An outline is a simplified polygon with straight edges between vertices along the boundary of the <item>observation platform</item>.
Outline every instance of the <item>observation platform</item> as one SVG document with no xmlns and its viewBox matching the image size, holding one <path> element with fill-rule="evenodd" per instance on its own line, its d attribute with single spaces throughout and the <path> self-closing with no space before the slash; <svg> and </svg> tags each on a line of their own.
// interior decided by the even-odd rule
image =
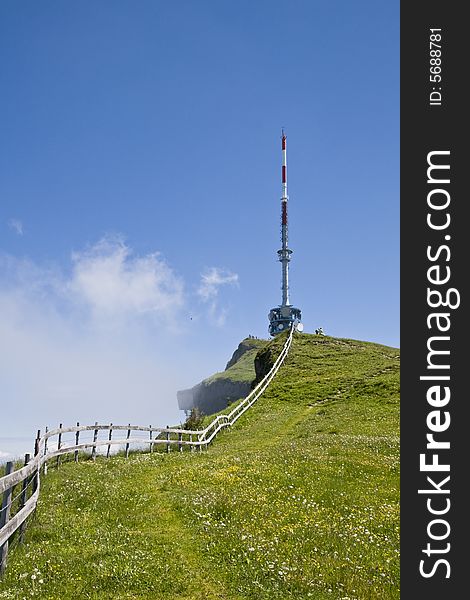
<svg viewBox="0 0 470 600">
<path fill-rule="evenodd" d="M 268 316 L 269 322 L 269 335 L 274 336 L 283 332 L 290 328 L 293 323 L 300 323 L 301 319 L 301 310 L 290 305 L 281 306 L 283 305 L 271 309 Z"/>
</svg>

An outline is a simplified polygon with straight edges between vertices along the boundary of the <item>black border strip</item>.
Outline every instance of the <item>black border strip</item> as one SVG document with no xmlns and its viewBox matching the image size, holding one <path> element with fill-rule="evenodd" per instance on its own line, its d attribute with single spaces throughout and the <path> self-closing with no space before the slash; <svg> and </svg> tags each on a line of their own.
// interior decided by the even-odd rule
<svg viewBox="0 0 470 600">
<path fill-rule="evenodd" d="M 467 244 L 468 233 L 464 213 L 470 198 L 463 186 L 470 168 L 466 164 L 468 152 L 465 146 L 469 120 L 466 114 L 464 87 L 467 82 L 469 69 L 465 67 L 464 58 L 469 37 L 463 13 L 464 3 L 429 0 L 401 3 L 401 351 L 401 596 L 404 600 L 421 598 L 450 600 L 465 597 L 467 587 L 467 543 L 468 519 L 465 513 L 470 502 L 465 493 L 470 452 L 466 442 L 470 437 L 468 413 L 469 395 L 466 389 L 464 373 L 470 369 L 470 338 L 465 316 L 469 271 L 467 260 L 470 254 Z M 439 423 L 443 423 L 448 411 L 451 420 L 449 428 L 434 435 L 437 440 L 450 441 L 450 449 L 428 450 L 426 434 L 430 432 L 427 416 L 433 410 L 439 410 Z M 461 302 L 459 308 L 429 307 L 427 287 L 446 293 L 450 287 L 458 290 Z M 427 182 L 428 154 L 434 151 L 450 151 L 449 155 L 432 155 L 431 161 L 450 165 L 449 183 Z M 430 63 L 430 28 L 441 29 L 441 81 L 431 82 L 430 77 L 437 74 Z M 431 406 L 426 397 L 430 386 L 450 387 L 451 398 L 446 406 Z M 441 211 L 428 207 L 428 194 L 433 189 L 444 189 L 450 196 L 449 206 Z M 437 453 L 439 463 L 450 465 L 450 471 L 420 471 L 420 455 L 424 452 L 427 463 L 432 462 L 432 453 Z M 435 317 L 428 328 L 427 317 L 434 312 L 449 313 L 450 329 L 446 332 L 438 331 Z M 430 337 L 439 335 L 451 338 L 431 341 L 431 347 L 451 351 L 448 355 L 427 356 Z M 440 230 L 431 228 L 426 221 L 429 212 L 435 224 L 445 224 L 447 212 L 451 220 L 447 228 Z M 441 490 L 449 489 L 449 493 L 418 493 L 419 489 L 434 489 L 427 476 L 431 477 Z M 431 91 L 441 91 L 441 104 L 430 105 Z M 435 192 L 430 202 L 446 202 L 446 192 Z M 450 375 L 450 380 L 420 380 L 420 376 Z M 431 284 L 428 277 L 444 278 L 449 272 L 451 278 L 447 283 Z M 429 513 L 428 498 L 432 510 L 444 510 L 450 501 L 449 511 L 439 516 Z M 443 169 L 430 172 L 432 179 L 446 179 Z M 451 367 L 429 369 L 428 358 L 435 364 Z M 435 519 L 447 520 L 450 531 L 444 523 L 429 524 Z M 429 537 L 429 527 L 432 535 L 444 538 L 436 541 Z M 452 293 L 450 301 L 456 303 L 457 293 Z M 423 559 L 422 569 L 429 577 L 420 574 L 420 563 Z M 440 322 L 443 327 L 448 321 L 444 316 Z M 424 553 L 429 542 L 432 552 Z M 428 272 L 429 268 L 437 265 L 439 269 Z M 438 416 L 430 423 L 436 427 Z M 450 474 L 447 484 L 440 483 Z M 434 93 L 433 100 L 438 103 L 438 95 Z M 433 258 L 427 256 L 428 247 Z"/>
</svg>

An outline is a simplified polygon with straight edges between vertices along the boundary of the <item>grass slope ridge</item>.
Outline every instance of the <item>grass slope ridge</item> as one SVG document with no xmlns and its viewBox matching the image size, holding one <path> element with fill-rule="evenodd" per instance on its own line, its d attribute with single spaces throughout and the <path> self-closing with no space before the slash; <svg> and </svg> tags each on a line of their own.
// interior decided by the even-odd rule
<svg viewBox="0 0 470 600">
<path fill-rule="evenodd" d="M 254 363 L 257 353 L 268 344 L 267 340 L 255 338 L 245 338 L 240 344 L 229 361 L 224 371 L 216 373 L 203 381 L 207 383 L 222 379 L 228 379 L 235 382 L 252 383 L 256 376 Z"/>
<path fill-rule="evenodd" d="M 57 472 L 52 469 L 44 480 L 39 508 L 27 533 L 27 545 L 12 552 L 6 578 L 0 585 L 0 598 L 49 598 L 194 600 L 291 599 L 380 600 L 399 599 L 399 442 L 398 438 L 399 350 L 375 344 L 296 333 L 288 358 L 264 395 L 230 431 L 220 436 L 207 453 L 140 454 L 65 465 Z M 269 364 L 269 348 L 273 356 L 284 340 L 281 335 L 267 347 L 261 362 Z"/>
<path fill-rule="evenodd" d="M 226 409 L 228 405 L 248 395 L 256 375 L 254 363 L 257 352 L 269 342 L 255 338 L 245 338 L 235 350 L 224 371 L 215 373 L 190 389 L 177 391 L 179 407 L 185 410 L 196 406 L 204 415 L 211 415 Z"/>
</svg>

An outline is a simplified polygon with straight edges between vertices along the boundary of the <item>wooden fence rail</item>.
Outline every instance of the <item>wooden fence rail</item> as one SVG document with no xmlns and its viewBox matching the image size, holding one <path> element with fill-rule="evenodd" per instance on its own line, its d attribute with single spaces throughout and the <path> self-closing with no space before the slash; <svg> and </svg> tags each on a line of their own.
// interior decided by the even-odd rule
<svg viewBox="0 0 470 600">
<path fill-rule="evenodd" d="M 283 348 L 270 371 L 254 389 L 228 413 L 216 416 L 205 429 L 193 430 L 166 427 L 162 428 L 149 426 L 104 424 L 80 425 L 64 427 L 48 430 L 41 436 L 41 431 L 37 433 L 34 456 L 26 455 L 23 467 L 15 470 L 12 462 L 7 463 L 5 475 L 0 478 L 0 497 L 2 501 L 0 516 L 0 578 L 6 567 L 9 541 L 13 534 L 19 529 L 19 541 L 22 541 L 26 520 L 36 508 L 39 495 L 41 467 L 47 474 L 47 462 L 55 458 L 58 467 L 62 455 L 74 453 L 74 461 L 78 461 L 80 451 L 90 449 L 95 460 L 98 448 L 106 448 L 105 456 L 109 458 L 112 446 L 125 446 L 125 457 L 128 457 L 130 445 L 149 446 L 150 451 L 154 451 L 154 446 L 163 445 L 168 453 L 175 444 L 180 453 L 184 448 L 205 450 L 221 430 L 233 425 L 257 400 L 269 385 L 287 356 L 292 342 L 294 328 L 292 328 Z M 75 434 L 75 444 L 68 446 L 64 440 L 64 434 Z M 93 432 L 91 441 L 80 441 L 81 432 Z M 113 438 L 113 432 L 125 432 L 125 437 Z M 147 432 L 149 437 L 132 436 L 137 432 Z M 108 432 L 106 439 L 98 440 L 101 431 Z M 52 449 L 51 438 L 57 438 L 56 449 Z M 15 514 L 11 515 L 11 510 L 15 500 L 17 505 Z M 20 492 L 15 496 L 15 487 L 22 483 Z"/>
</svg>

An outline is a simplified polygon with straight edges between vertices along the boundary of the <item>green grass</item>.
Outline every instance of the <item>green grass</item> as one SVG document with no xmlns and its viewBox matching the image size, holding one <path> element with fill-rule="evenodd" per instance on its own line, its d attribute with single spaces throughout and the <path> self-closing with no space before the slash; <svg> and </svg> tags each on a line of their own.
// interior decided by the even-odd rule
<svg viewBox="0 0 470 600">
<path fill-rule="evenodd" d="M 267 344 L 266 340 L 253 339 L 247 338 L 244 343 L 253 347 L 253 349 L 246 351 L 237 362 L 227 369 L 225 371 L 219 372 L 204 380 L 205 383 L 210 383 L 219 379 L 228 379 L 234 381 L 246 382 L 250 383 L 254 380 L 255 376 L 254 360 L 257 352 Z"/>
<path fill-rule="evenodd" d="M 63 465 L 59 471 L 52 469 L 43 481 L 40 504 L 27 533 L 27 544 L 12 551 L 6 576 L 0 587 L 0 598 L 6 598 L 186 600 L 272 600 L 283 599 L 386 600 L 399 598 L 399 350 L 379 345 L 303 334 L 295 336 L 290 355 L 264 396 L 228 432 L 222 434 L 206 453 L 142 454 Z M 274 357 L 283 343 L 282 336 L 272 342 Z"/>
</svg>

